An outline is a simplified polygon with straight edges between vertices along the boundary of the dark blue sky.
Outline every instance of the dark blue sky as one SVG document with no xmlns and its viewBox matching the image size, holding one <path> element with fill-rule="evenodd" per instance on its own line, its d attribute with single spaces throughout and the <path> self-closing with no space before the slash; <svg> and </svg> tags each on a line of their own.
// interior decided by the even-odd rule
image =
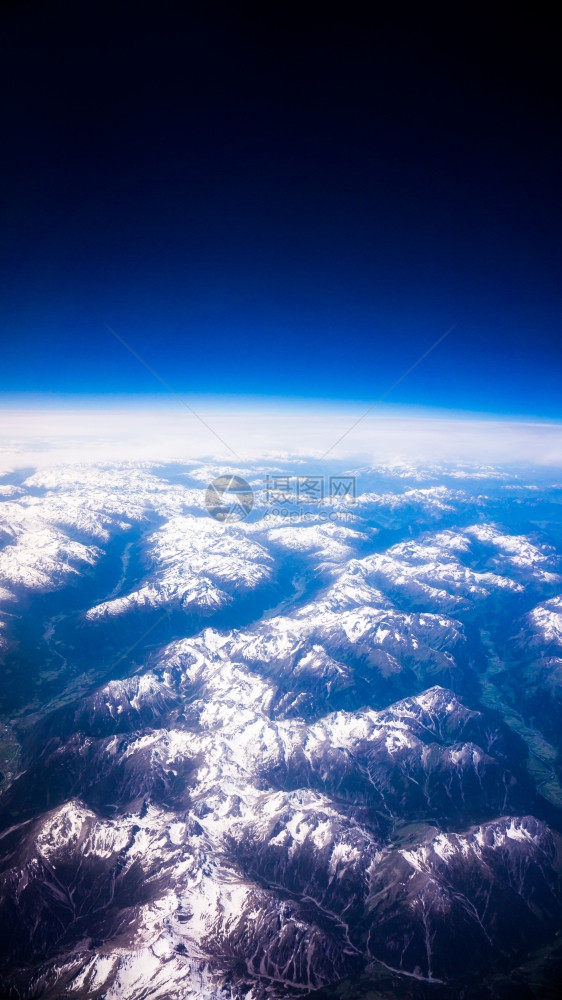
<svg viewBox="0 0 562 1000">
<path fill-rule="evenodd" d="M 554 25 L 505 13 L 393 7 L 393 14 L 341 11 L 321 22 L 284 6 L 262 5 L 261 15 L 238 5 L 176 5 L 19 3 L 3 14 L 3 135 L 7 151 L 2 166 L 2 387 L 7 393 L 158 393 L 158 384 L 105 330 L 109 323 L 179 392 L 376 399 L 453 323 L 455 330 L 391 395 L 396 403 L 560 417 L 560 200 L 561 144 L 556 103 L 558 57 Z"/>
</svg>

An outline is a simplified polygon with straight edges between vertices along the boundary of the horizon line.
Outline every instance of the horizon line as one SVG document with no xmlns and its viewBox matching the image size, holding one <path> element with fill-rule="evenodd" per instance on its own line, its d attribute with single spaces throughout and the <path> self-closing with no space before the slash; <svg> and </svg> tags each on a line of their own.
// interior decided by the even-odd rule
<svg viewBox="0 0 562 1000">
<path fill-rule="evenodd" d="M 86 412 L 173 412 L 178 405 L 164 393 L 78 393 L 22 392 L 0 394 L 0 412 L 13 414 L 20 413 L 46 412 L 51 413 Z M 262 395 L 246 393 L 210 393 L 190 393 L 186 396 L 196 405 L 209 411 L 239 415 L 257 410 L 275 416 L 275 410 L 289 414 L 318 409 L 319 413 L 358 409 L 373 404 L 368 398 L 348 398 Z M 562 414 L 558 417 L 520 411 L 456 408 L 418 403 L 405 404 L 386 402 L 377 406 L 370 415 L 374 419 L 393 419 L 458 420 L 527 423 L 557 426 L 562 423 Z"/>
</svg>

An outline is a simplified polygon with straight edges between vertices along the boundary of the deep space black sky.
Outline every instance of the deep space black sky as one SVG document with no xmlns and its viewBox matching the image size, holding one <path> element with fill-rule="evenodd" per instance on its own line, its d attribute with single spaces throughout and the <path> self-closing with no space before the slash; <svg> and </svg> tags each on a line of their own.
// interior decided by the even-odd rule
<svg viewBox="0 0 562 1000">
<path fill-rule="evenodd" d="M 113 326 L 177 391 L 366 400 L 377 398 L 453 323 L 454 331 L 394 392 L 394 403 L 560 418 L 561 153 L 557 32 L 545 9 L 521 14 L 501 8 L 341 4 L 335 13 L 317 5 L 192 5 L 85 3 L 14 3 L 2 13 L 2 385 L 6 393 L 129 394 L 166 392 L 105 330 Z"/>
</svg>

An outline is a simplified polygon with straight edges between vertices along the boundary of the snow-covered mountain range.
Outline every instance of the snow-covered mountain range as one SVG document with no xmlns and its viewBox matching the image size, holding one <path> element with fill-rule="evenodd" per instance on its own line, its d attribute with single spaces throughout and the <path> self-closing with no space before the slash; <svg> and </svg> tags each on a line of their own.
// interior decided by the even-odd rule
<svg viewBox="0 0 562 1000">
<path fill-rule="evenodd" d="M 291 463 L 237 469 L 254 489 L 255 505 L 247 520 L 220 524 L 203 505 L 206 485 L 224 469 L 200 464 L 63 467 L 5 479 L 0 496 L 0 636 L 5 682 L 0 699 L 0 974 L 5 997 L 257 1000 L 295 996 L 469 1000 L 551 996 L 560 971 L 562 791 L 560 783 L 562 657 L 562 490 L 556 481 L 511 469 L 356 469 L 357 499 L 312 502 L 273 518 L 263 486 L 266 475 L 293 475 Z"/>
</svg>

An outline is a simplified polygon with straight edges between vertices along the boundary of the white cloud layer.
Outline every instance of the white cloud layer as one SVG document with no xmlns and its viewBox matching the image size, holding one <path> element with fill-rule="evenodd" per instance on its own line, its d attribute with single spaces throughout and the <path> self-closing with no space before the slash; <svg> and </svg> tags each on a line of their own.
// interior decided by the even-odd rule
<svg viewBox="0 0 562 1000">
<path fill-rule="evenodd" d="M 349 405 L 280 404 L 276 409 L 271 405 L 199 405 L 197 411 L 204 423 L 178 402 L 177 409 L 150 407 L 103 409 L 5 409 L 1 411 L 0 473 L 20 467 L 110 461 L 186 461 L 212 457 L 235 464 L 235 455 L 245 460 L 262 457 L 303 456 L 321 458 L 365 411 Z M 399 411 L 377 410 L 360 421 L 330 452 L 330 460 L 349 459 L 379 463 L 397 462 L 495 464 L 528 463 L 562 468 L 562 424 Z"/>
</svg>

